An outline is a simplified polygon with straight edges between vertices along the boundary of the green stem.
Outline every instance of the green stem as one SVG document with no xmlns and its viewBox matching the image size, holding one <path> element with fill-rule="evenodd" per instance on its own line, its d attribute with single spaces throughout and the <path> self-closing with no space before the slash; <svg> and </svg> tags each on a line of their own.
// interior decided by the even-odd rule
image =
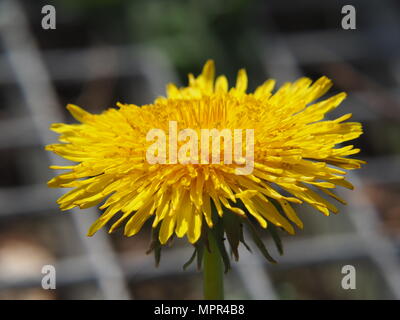
<svg viewBox="0 0 400 320">
<path fill-rule="evenodd" d="M 223 265 L 219 249 L 218 249 L 215 237 L 211 232 L 208 232 L 209 251 L 207 247 L 204 250 L 204 255 L 203 262 L 204 260 L 203 271 L 203 278 L 204 300 L 224 300 L 223 269 Z"/>
</svg>

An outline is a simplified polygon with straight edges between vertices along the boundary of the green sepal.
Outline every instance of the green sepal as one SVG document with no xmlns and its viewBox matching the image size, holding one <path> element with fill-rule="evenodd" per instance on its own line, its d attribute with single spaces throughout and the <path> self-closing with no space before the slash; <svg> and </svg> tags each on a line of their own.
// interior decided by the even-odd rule
<svg viewBox="0 0 400 320">
<path fill-rule="evenodd" d="M 213 234 L 213 235 L 216 241 L 217 246 L 220 252 L 222 260 L 224 264 L 224 273 L 227 273 L 230 269 L 231 268 L 230 259 L 224 244 L 225 239 L 224 236 L 224 228 L 222 219 L 218 214 L 214 204 L 213 206 L 212 204 L 212 216 L 214 227 L 208 230 Z M 207 242 L 207 246 L 206 250 L 210 250 L 208 243 Z"/>
<path fill-rule="evenodd" d="M 226 273 L 230 270 L 231 266 L 230 263 L 230 259 L 225 247 L 224 242 L 222 223 L 220 226 L 216 226 L 212 229 L 210 230 L 215 238 L 218 249 L 220 252 L 224 265 L 224 273 Z M 209 248 L 205 249 L 208 250 L 208 249 Z M 222 230 L 217 230 L 220 229 Z"/>
<path fill-rule="evenodd" d="M 252 223 L 247 219 L 245 219 L 243 220 L 246 225 L 247 225 L 253 240 L 256 245 L 262 254 L 269 262 L 274 263 L 278 263 L 272 257 L 269 253 L 263 242 L 260 237 L 256 229 Z"/>
<path fill-rule="evenodd" d="M 197 253 L 197 248 L 195 248 L 192 255 L 188 261 L 183 265 L 183 270 L 186 270 L 188 266 L 189 267 L 191 265 L 196 257 Z"/>
<path fill-rule="evenodd" d="M 195 245 L 197 248 L 197 270 L 200 271 L 202 267 L 202 263 L 204 251 L 204 243 L 203 241 L 200 243 L 196 243 Z"/>
<path fill-rule="evenodd" d="M 240 260 L 239 259 L 239 255 L 238 248 L 240 242 L 242 229 L 241 231 L 241 225 L 239 217 L 233 213 L 229 212 L 225 212 L 223 216 L 223 224 L 226 235 L 231 248 L 232 253 L 236 261 Z"/>
<path fill-rule="evenodd" d="M 270 233 L 273 240 L 280 255 L 283 255 L 284 251 L 282 242 L 280 237 L 278 233 L 278 228 L 274 225 L 271 222 L 268 226 L 267 231 Z"/>
<path fill-rule="evenodd" d="M 240 241 L 251 254 L 252 252 L 252 251 L 250 247 L 245 241 L 244 238 L 243 225 L 241 222 L 240 227 Z"/>
<path fill-rule="evenodd" d="M 152 229 L 150 246 L 146 252 L 146 254 L 150 254 L 152 252 L 154 253 L 155 265 L 157 267 L 158 267 L 160 262 L 161 256 L 162 245 L 159 241 L 159 227 L 157 227 Z"/>
</svg>

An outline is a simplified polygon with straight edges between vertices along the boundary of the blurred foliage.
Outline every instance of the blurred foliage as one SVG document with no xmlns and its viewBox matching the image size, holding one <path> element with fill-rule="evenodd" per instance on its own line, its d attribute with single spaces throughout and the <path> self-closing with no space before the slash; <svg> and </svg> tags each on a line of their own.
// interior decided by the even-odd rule
<svg viewBox="0 0 400 320">
<path fill-rule="evenodd" d="M 133 1 L 113 0 L 62 0 L 56 2 L 58 6 L 62 6 L 63 15 L 68 12 L 75 17 L 75 23 L 80 23 L 87 28 L 95 40 L 106 43 L 129 43 L 154 47 L 167 55 L 184 79 L 189 72 L 197 73 L 206 60 L 211 58 L 216 61 L 218 70 L 227 74 L 233 82 L 238 66 L 256 70 L 260 64 L 256 56 L 248 52 L 257 52 L 257 36 L 261 31 L 262 25 L 257 18 L 257 14 L 263 7 L 262 1 L 236 0 L 218 1 L 206 0 L 200 1 L 166 0 L 137 0 Z M 250 87 L 261 80 L 252 78 Z"/>
<path fill-rule="evenodd" d="M 223 46 L 235 45 L 235 39 L 239 39 L 245 28 L 242 24 L 248 2 L 243 0 L 213 1 L 162 1 L 139 1 L 132 4 L 129 11 L 129 22 L 134 33 L 134 40 L 156 46 L 166 52 L 177 66 L 187 68 L 195 64 L 201 65 L 207 58 L 212 57 L 218 60 L 225 60 L 224 53 L 230 49 Z"/>
<path fill-rule="evenodd" d="M 68 6 L 77 10 L 91 10 L 95 8 L 103 8 L 109 6 L 118 6 L 128 1 L 124 0 L 87 0 L 83 1 L 77 0 L 62 0 L 60 1 L 64 6 L 68 7 Z"/>
</svg>

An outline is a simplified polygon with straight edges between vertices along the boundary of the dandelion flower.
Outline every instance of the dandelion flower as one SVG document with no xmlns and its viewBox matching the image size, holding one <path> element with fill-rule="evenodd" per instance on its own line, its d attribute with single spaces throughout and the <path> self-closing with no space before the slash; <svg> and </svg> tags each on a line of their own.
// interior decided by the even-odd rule
<svg viewBox="0 0 400 320">
<path fill-rule="evenodd" d="M 148 219 L 152 225 L 155 243 L 159 246 L 166 244 L 173 237 L 186 237 L 191 244 L 198 245 L 207 231 L 216 230 L 227 239 L 236 258 L 238 242 L 244 243 L 241 225 L 248 223 L 255 232 L 254 222 L 276 235 L 276 227 L 292 234 L 304 225 L 294 209 L 297 204 L 306 203 L 327 216 L 338 211 L 331 199 L 345 203 L 333 191 L 337 186 L 353 189 L 352 184 L 345 179 L 346 170 L 359 169 L 363 161 L 347 157 L 361 151 L 352 145 L 342 146 L 343 142 L 357 138 L 362 134 L 361 123 L 347 121 L 352 114 L 346 114 L 334 120 L 328 120 L 324 117 L 345 99 L 346 93 L 339 93 L 324 100 L 320 99 L 333 84 L 324 76 L 313 82 L 308 78 L 301 78 L 292 83 L 286 83 L 273 93 L 275 80 L 268 80 L 251 93 L 247 92 L 247 76 L 245 70 L 239 70 L 235 87 L 229 88 L 227 78 L 222 75 L 215 79 L 213 61 L 208 61 L 198 77 L 189 74 L 189 86 L 180 88 L 171 83 L 167 87 L 166 97 L 159 97 L 151 104 L 141 106 L 117 103 L 118 108 L 109 109 L 98 115 L 91 114 L 74 105 L 68 105 L 67 109 L 80 124 L 53 123 L 51 129 L 60 134 L 60 144 L 49 145 L 45 148 L 77 164 L 69 166 L 52 166 L 53 169 L 69 170 L 47 182 L 50 187 L 73 188 L 57 201 L 62 211 L 78 207 L 83 209 L 101 204 L 100 209 L 105 210 L 88 232 L 89 237 L 111 221 L 110 232 L 124 225 L 124 235 L 131 236 L 137 234 Z M 169 132 L 168 123 L 175 121 L 178 129 L 254 129 L 254 168 L 250 174 L 240 175 L 234 170 L 241 166 L 235 163 L 148 163 L 146 153 L 151 143 L 146 138 L 148 132 L 155 128 Z M 259 239 L 255 237 L 256 243 L 264 254 L 270 258 Z"/>
</svg>

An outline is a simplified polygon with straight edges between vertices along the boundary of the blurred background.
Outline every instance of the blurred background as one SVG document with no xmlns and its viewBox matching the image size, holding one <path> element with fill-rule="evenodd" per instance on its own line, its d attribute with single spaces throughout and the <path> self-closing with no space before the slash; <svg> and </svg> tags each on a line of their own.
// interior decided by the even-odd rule
<svg viewBox="0 0 400 320">
<path fill-rule="evenodd" d="M 120 232 L 110 235 L 102 231 L 90 239 L 85 236 L 87 229 L 100 213 L 95 209 L 60 213 L 55 202 L 61 191 L 47 188 L 46 182 L 54 173 L 47 167 L 51 163 L 64 164 L 63 160 L 44 151 L 43 146 L 56 141 L 57 136 L 46 129 L 51 122 L 74 121 L 64 110 L 67 103 L 77 104 L 96 114 L 120 102 L 144 104 L 163 94 L 167 82 L 185 84 L 188 71 L 198 74 L 207 58 L 215 59 L 218 74 L 225 73 L 233 84 L 238 68 L 246 67 L 251 91 L 269 77 L 277 79 L 279 85 L 303 75 L 316 79 L 322 75 L 328 76 L 336 84 L 329 94 L 345 90 L 350 96 L 331 116 L 352 112 L 354 121 L 362 122 L 366 133 L 354 143 L 363 150 L 359 158 L 369 161 L 365 168 L 349 175 L 357 189 L 341 194 L 350 204 L 340 207 L 341 214 L 327 218 L 307 208 L 298 209 L 306 227 L 295 236 L 284 236 L 285 255 L 279 257 L 270 240 L 265 239 L 280 264 L 270 266 L 255 249 L 252 255 L 242 249 L 240 260 L 226 277 L 226 299 L 400 299 L 400 138 L 400 2 L 393 0 L 336 1 L 240 0 L 165 1 L 161 0 L 73 0 L 45 1 L 0 0 L 0 299 L 196 299 L 202 297 L 201 274 L 193 266 L 183 272 L 182 267 L 193 251 L 184 241 L 176 241 L 173 247 L 164 250 L 160 266 L 155 269 L 153 255 L 145 255 L 150 241 L 148 229 L 133 237 L 127 239 Z M 43 30 L 41 9 L 46 3 L 56 7 L 56 30 Z M 56 266 L 56 290 L 42 290 L 42 267 L 49 264 Z M 352 4 L 356 10 L 356 30 L 342 30 L 342 6 Z M 356 290 L 344 290 L 341 286 L 344 265 L 353 265 L 356 269 Z"/>
</svg>

